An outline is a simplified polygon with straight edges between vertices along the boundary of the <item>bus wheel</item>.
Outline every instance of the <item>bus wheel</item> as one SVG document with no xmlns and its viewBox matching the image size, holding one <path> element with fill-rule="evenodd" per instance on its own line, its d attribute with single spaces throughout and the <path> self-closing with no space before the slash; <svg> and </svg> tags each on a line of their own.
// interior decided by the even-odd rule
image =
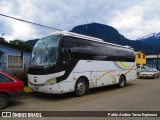
<svg viewBox="0 0 160 120">
<path fill-rule="evenodd" d="M 82 96 L 86 94 L 88 89 L 88 87 L 86 81 L 82 78 L 78 79 L 78 80 L 75 85 L 75 95 L 78 96 Z"/>
<path fill-rule="evenodd" d="M 4 108 L 4 106 L 5 108 L 8 103 L 8 99 L 7 95 L 3 94 L 0 93 L 0 110 Z"/>
<path fill-rule="evenodd" d="M 118 87 L 122 88 L 123 87 L 126 85 L 126 80 L 124 75 L 121 75 L 119 79 Z"/>
</svg>

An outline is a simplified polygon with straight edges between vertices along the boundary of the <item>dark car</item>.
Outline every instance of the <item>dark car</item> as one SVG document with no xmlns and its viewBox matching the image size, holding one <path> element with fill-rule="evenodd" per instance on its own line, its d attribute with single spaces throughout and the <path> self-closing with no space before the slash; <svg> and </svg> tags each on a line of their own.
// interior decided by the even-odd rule
<svg viewBox="0 0 160 120">
<path fill-rule="evenodd" d="M 9 98 L 20 96 L 24 94 L 25 93 L 24 90 L 24 86 L 23 82 L 18 79 L 14 77 L 9 74 L 6 73 L 2 71 L 0 71 L 0 109 L 2 109 L 7 106 Z"/>
</svg>

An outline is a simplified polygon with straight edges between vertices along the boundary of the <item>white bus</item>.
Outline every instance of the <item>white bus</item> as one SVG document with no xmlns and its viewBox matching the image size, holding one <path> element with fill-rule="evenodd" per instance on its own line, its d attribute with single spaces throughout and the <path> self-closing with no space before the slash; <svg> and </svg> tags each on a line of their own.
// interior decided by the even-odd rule
<svg viewBox="0 0 160 120">
<path fill-rule="evenodd" d="M 116 84 L 120 87 L 124 87 L 128 81 L 136 79 L 136 68 L 134 52 L 133 48 L 127 46 L 123 46 L 106 42 L 101 39 L 96 38 L 78 34 L 70 32 L 61 31 L 52 33 L 48 36 L 41 39 L 36 43 L 33 49 L 29 67 L 28 72 L 28 77 L 29 81 L 28 84 L 30 88 L 34 91 L 46 93 L 59 94 L 70 92 L 74 92 L 76 96 L 81 96 L 87 93 L 89 89 L 97 87 L 105 86 L 109 85 Z"/>
</svg>

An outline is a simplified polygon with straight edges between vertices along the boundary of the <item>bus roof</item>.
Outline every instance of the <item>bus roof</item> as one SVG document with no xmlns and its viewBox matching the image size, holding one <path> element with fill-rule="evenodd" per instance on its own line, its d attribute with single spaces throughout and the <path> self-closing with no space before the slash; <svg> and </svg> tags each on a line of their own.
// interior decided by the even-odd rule
<svg viewBox="0 0 160 120">
<path fill-rule="evenodd" d="M 124 46 L 120 45 L 107 42 L 106 42 L 103 40 L 99 38 L 89 36 L 76 33 L 65 31 L 58 31 L 54 32 L 53 31 L 50 35 L 49 33 L 49 37 L 51 35 L 57 35 L 70 36 L 74 37 L 81 38 L 88 40 L 99 42 L 104 43 L 115 46 L 120 47 L 128 48 L 129 49 L 134 49 L 130 46 L 126 46 L 128 45 Z"/>
</svg>

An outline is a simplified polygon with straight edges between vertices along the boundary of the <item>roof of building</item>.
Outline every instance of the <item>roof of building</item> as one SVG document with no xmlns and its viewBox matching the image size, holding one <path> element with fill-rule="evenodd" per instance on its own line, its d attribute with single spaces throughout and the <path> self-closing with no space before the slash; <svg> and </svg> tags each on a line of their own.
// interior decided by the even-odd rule
<svg viewBox="0 0 160 120">
<path fill-rule="evenodd" d="M 22 51 L 26 51 L 31 52 L 31 50 L 25 50 L 19 47 L 14 45 L 7 42 L 0 42 L 0 44 L 8 46 L 13 48 L 18 49 Z M 1 52 L 2 52 L 2 51 L 1 50 Z"/>
<path fill-rule="evenodd" d="M 143 53 L 146 54 L 142 51 L 138 51 L 136 52 L 135 53 L 135 54 L 139 53 Z"/>
<path fill-rule="evenodd" d="M 0 51 L 0 54 L 4 54 L 4 52 Z"/>
<path fill-rule="evenodd" d="M 149 55 L 145 58 L 157 58 L 157 56 L 158 55 Z M 159 59 L 160 57 L 160 56 L 158 56 Z"/>
</svg>

